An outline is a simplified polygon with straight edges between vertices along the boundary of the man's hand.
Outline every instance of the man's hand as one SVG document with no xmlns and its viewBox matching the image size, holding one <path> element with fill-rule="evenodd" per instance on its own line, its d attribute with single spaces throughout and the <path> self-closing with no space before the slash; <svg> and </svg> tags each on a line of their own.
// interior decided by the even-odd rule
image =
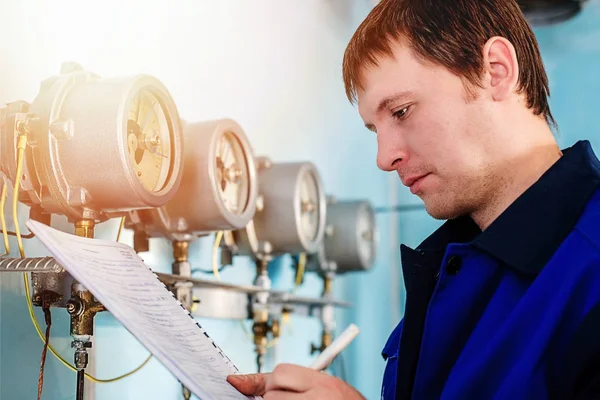
<svg viewBox="0 0 600 400">
<path fill-rule="evenodd" d="M 265 400 L 291 400 L 312 399 L 317 400 L 321 399 L 334 400 L 340 399 L 347 400 L 364 400 L 363 396 L 356 390 L 339 379 L 312 369 L 289 364 L 281 364 L 276 367 L 272 373 L 263 374 L 233 375 L 228 376 L 227 381 L 243 394 L 263 396 Z"/>
</svg>

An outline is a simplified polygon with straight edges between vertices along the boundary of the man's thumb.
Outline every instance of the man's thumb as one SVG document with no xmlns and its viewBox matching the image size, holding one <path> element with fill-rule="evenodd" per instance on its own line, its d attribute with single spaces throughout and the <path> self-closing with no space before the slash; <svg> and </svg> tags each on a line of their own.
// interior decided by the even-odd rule
<svg viewBox="0 0 600 400">
<path fill-rule="evenodd" d="M 261 396 L 265 394 L 266 381 L 268 374 L 249 374 L 245 375 L 229 375 L 226 380 L 239 391 L 243 394 L 250 395 Z"/>
</svg>

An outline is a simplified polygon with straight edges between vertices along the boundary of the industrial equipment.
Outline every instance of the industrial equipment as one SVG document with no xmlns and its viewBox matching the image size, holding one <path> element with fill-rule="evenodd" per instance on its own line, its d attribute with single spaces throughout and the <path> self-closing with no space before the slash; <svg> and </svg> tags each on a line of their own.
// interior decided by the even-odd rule
<svg viewBox="0 0 600 400">
<path fill-rule="evenodd" d="M 336 275 L 352 272 L 369 271 L 373 266 L 375 261 L 378 242 L 378 233 L 375 216 L 375 212 L 369 201 L 363 200 L 339 201 L 333 197 L 327 197 L 327 219 L 324 238 L 317 251 L 308 255 L 304 268 L 308 272 L 316 273 L 323 278 L 323 299 L 332 298 L 333 284 Z M 323 327 L 321 345 L 311 344 L 311 353 L 323 351 L 332 341 L 335 327 L 334 307 L 327 306 L 322 309 L 321 320 Z M 298 268 L 301 261 L 296 257 L 293 264 Z"/>
<path fill-rule="evenodd" d="M 161 82 L 150 76 L 104 79 L 72 63 L 66 63 L 58 75 L 46 79 L 32 103 L 17 101 L 0 108 L 0 208 L 4 205 L 8 185 L 14 185 L 13 214 L 21 258 L 0 258 L 0 272 L 31 273 L 32 291 L 26 274 L 25 281 L 28 305 L 42 307 L 47 318 L 46 346 L 54 352 L 48 343 L 50 307 L 65 307 L 70 314 L 74 366 L 69 367 L 77 371 L 77 400 L 82 398 L 95 315 L 105 309 L 83 285 L 72 278 L 51 257 L 25 258 L 17 213 L 18 201 L 30 207 L 30 218 L 50 225 L 52 215 L 65 215 L 79 237 L 93 238 L 96 224 L 117 217 L 122 218 L 122 225 L 134 230 L 134 247 L 138 252 L 149 251 L 149 238 L 165 238 L 173 244 L 173 274 L 157 274 L 186 309 L 194 310 L 193 289 L 199 289 L 203 300 L 201 315 L 223 317 L 224 294 L 237 296 L 227 313 L 227 318 L 253 319 L 253 335 L 259 372 L 271 338 L 279 337 L 281 316 L 289 312 L 319 317 L 324 321 L 333 319 L 333 307 L 349 307 L 347 303 L 334 300 L 328 290 L 323 298 L 302 297 L 286 291 L 272 289 L 267 267 L 274 257 L 286 254 L 305 256 L 320 251 L 324 237 L 327 209 L 323 185 L 317 169 L 309 162 L 272 163 L 267 157 L 256 158 L 242 128 L 232 118 L 190 123 L 181 121 L 172 97 Z M 190 242 L 215 232 L 213 268 L 218 269 L 217 252 L 221 249 L 221 265 L 231 264 L 234 255 L 248 256 L 256 263 L 257 275 L 253 285 L 237 285 L 192 277 L 189 256 Z M 9 253 L 6 222 L 2 214 L 1 222 L 6 248 Z M 359 263 L 369 264 L 368 250 L 361 250 Z M 221 307 L 210 306 L 213 296 Z"/>
<path fill-rule="evenodd" d="M 255 294 L 252 304 L 254 342 L 256 347 L 258 371 L 260 371 L 268 346 L 269 335 L 275 339 L 280 335 L 280 321 L 281 313 L 275 313 L 269 306 L 269 291 L 271 287 L 271 281 L 268 275 L 268 264 L 275 256 L 287 254 L 310 253 L 316 251 L 323 238 L 326 213 L 326 201 L 322 181 L 316 168 L 312 163 L 306 162 L 272 163 L 270 159 L 263 157 L 258 159 L 258 171 L 259 195 L 255 216 L 244 229 L 239 229 L 225 235 L 223 250 L 225 254 L 250 256 L 256 263 L 257 273 L 254 285 L 264 288 L 265 292 Z M 225 259 L 232 258 L 226 255 Z"/>
<path fill-rule="evenodd" d="M 255 214 L 258 187 L 256 167 L 251 147 L 241 126 L 231 119 L 222 119 L 198 123 L 184 123 L 183 133 L 185 145 L 182 183 L 178 192 L 165 206 L 154 209 L 131 211 L 125 226 L 134 230 L 134 248 L 138 251 L 149 251 L 148 238 L 155 237 L 165 238 L 172 242 L 174 259 L 173 266 L 173 274 L 191 278 L 191 268 L 188 258 L 190 241 L 215 232 L 244 228 Z M 180 282 L 175 289 L 176 297 L 190 311 L 193 304 L 191 283 Z"/>
<path fill-rule="evenodd" d="M 31 217 L 49 224 L 51 214 L 64 215 L 75 227 L 75 234 L 84 237 L 93 237 L 96 224 L 137 209 L 160 207 L 174 196 L 179 187 L 183 162 L 182 153 L 181 124 L 176 106 L 167 88 L 156 78 L 144 75 L 122 78 L 104 79 L 73 63 L 65 63 L 59 74 L 43 81 L 38 94 L 31 104 L 18 101 L 0 109 L 0 170 L 15 186 L 13 213 L 22 258 L 24 253 L 16 215 L 17 199 L 31 207 Z M 88 363 L 87 349 L 91 347 L 95 313 L 105 310 L 82 285 L 72 279 L 64 272 L 32 273 L 34 304 L 47 310 L 51 306 L 66 307 L 71 316 L 71 332 L 77 378 L 77 399 L 83 399 L 84 371 Z M 64 293 L 63 287 L 70 287 L 70 293 Z"/>
</svg>

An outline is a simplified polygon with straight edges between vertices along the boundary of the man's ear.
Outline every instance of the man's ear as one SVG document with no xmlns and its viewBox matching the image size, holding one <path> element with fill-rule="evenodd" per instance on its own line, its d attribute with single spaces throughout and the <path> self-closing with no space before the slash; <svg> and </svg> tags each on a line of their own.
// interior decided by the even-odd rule
<svg viewBox="0 0 600 400">
<path fill-rule="evenodd" d="M 491 92 L 492 98 L 496 101 L 501 101 L 507 99 L 512 93 L 516 91 L 519 79 L 519 67 L 515 49 L 511 42 L 504 38 L 496 36 L 489 39 L 484 46 L 483 51 L 483 56 L 486 85 Z"/>
</svg>

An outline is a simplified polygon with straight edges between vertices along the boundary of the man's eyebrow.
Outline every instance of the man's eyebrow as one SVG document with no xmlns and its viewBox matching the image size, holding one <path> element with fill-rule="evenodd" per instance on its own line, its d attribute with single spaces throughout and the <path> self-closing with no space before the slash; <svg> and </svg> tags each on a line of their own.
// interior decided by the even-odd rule
<svg viewBox="0 0 600 400">
<path fill-rule="evenodd" d="M 377 113 L 379 113 L 384 109 L 388 107 L 390 103 L 397 102 L 397 101 L 411 97 L 414 95 L 413 92 L 409 91 L 402 91 L 404 92 L 399 92 L 390 96 L 387 97 L 381 100 L 377 108 Z"/>
</svg>

